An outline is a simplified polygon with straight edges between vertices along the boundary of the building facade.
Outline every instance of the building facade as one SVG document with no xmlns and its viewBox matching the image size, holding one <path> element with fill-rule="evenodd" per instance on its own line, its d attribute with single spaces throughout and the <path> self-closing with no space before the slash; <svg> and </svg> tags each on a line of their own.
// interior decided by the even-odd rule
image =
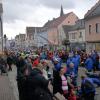
<svg viewBox="0 0 100 100">
<path fill-rule="evenodd" d="M 26 27 L 26 48 L 33 48 L 34 46 L 34 37 L 35 31 L 35 27 Z"/>
<path fill-rule="evenodd" d="M 69 12 L 71 13 L 65 14 L 63 15 L 57 18 L 56 18 L 49 22 L 49 27 L 47 31 L 48 35 L 48 40 L 53 44 L 58 46 L 62 45 L 62 41 L 64 40 L 65 36 L 64 32 L 63 31 L 63 25 L 74 25 L 75 23 L 78 19 L 78 18 L 73 12 Z"/>
<path fill-rule="evenodd" d="M 81 20 L 76 21 L 75 25 L 64 25 L 63 27 L 63 31 L 66 35 L 66 38 L 64 42 L 66 42 L 64 44 L 68 47 L 70 47 L 70 49 L 76 49 L 74 48 L 78 49 L 81 48 L 79 49 L 85 50 L 86 46 L 85 33 L 85 23 L 83 19 L 79 19 Z"/>
<path fill-rule="evenodd" d="M 69 37 L 69 41 L 71 49 L 78 49 L 85 50 L 86 49 L 86 45 L 85 34 L 85 26 L 83 18 L 82 20 L 78 20 L 75 25 L 74 24 L 68 33 Z"/>
<path fill-rule="evenodd" d="M 92 50 L 96 50 L 100 52 L 100 0 L 85 14 L 84 20 L 85 18 L 85 24 L 86 34 L 86 38 L 87 46 L 86 44 L 87 52 L 88 52 Z"/>
<path fill-rule="evenodd" d="M 47 32 L 45 28 L 42 28 L 41 31 L 40 30 L 37 34 L 37 39 L 38 43 L 37 41 L 38 47 L 40 47 L 44 46 L 49 45 L 48 36 Z"/>
<path fill-rule="evenodd" d="M 16 48 L 21 49 L 27 48 L 26 47 L 26 35 L 24 34 L 18 34 L 20 35 L 16 35 L 15 40 L 15 42 Z"/>
</svg>

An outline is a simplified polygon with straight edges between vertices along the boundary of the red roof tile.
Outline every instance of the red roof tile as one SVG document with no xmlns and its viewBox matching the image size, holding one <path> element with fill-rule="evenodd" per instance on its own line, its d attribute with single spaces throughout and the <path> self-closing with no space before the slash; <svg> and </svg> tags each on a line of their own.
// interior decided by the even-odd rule
<svg viewBox="0 0 100 100">
<path fill-rule="evenodd" d="M 45 27 L 52 28 L 56 27 L 62 23 L 66 18 L 66 17 L 70 16 L 68 15 L 74 12 L 69 12 L 71 13 L 64 14 L 64 15 L 57 18 L 55 18 L 52 20 L 47 22 L 44 26 Z"/>
</svg>

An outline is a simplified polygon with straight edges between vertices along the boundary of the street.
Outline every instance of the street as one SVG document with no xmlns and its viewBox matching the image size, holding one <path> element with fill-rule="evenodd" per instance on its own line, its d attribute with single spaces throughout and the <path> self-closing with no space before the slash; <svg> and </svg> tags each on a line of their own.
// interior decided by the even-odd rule
<svg viewBox="0 0 100 100">
<path fill-rule="evenodd" d="M 16 78 L 16 66 L 13 65 L 13 70 L 7 74 L 9 75 L 7 76 L 0 76 L 0 100 L 19 100 L 18 97 L 18 92 Z M 83 68 L 79 68 L 79 73 L 78 82 L 78 86 L 80 86 L 81 80 L 80 76 L 85 74 L 85 69 Z M 100 100 L 99 97 L 100 99 L 100 88 L 97 88 L 96 97 L 95 96 L 96 99 L 94 100 Z"/>
</svg>

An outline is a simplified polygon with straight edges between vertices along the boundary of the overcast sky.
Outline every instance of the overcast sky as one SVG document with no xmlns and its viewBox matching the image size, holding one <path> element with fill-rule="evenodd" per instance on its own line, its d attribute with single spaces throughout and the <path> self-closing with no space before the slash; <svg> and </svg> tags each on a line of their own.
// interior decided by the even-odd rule
<svg viewBox="0 0 100 100">
<path fill-rule="evenodd" d="M 2 0 L 3 2 L 3 7 L 4 11 L 3 15 L 4 27 L 4 34 L 6 34 L 9 39 L 14 38 L 17 34 L 21 33 L 25 33 L 25 30 L 26 26 L 43 26 L 47 21 L 53 19 L 51 18 L 58 17 L 60 15 L 60 11 L 61 3 L 64 9 L 64 13 L 68 13 L 68 12 L 72 11 L 80 18 L 84 18 L 84 14 L 99 0 Z"/>
</svg>

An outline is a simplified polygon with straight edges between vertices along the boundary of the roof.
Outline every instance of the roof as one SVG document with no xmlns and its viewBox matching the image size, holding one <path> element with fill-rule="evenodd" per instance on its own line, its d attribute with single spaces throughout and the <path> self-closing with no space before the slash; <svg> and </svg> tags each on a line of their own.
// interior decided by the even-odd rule
<svg viewBox="0 0 100 100">
<path fill-rule="evenodd" d="M 25 34 L 19 34 L 19 36 L 25 36 Z"/>
<path fill-rule="evenodd" d="M 26 27 L 26 33 L 29 34 L 35 34 L 35 32 L 40 32 L 42 29 L 42 27 Z"/>
<path fill-rule="evenodd" d="M 65 14 L 57 18 L 53 18 L 53 20 L 47 22 L 44 26 L 44 27 L 51 28 L 57 27 L 59 25 L 63 22 L 66 18 L 67 17 L 72 13 L 74 12 L 70 12 L 70 13 Z"/>
<path fill-rule="evenodd" d="M 84 17 L 85 19 L 88 18 L 93 17 L 99 14 L 100 16 L 100 0 L 89 10 L 88 11 L 85 15 Z"/>
<path fill-rule="evenodd" d="M 64 31 L 66 34 L 70 31 L 73 31 L 81 29 L 85 29 L 85 24 L 84 19 L 81 19 L 75 22 L 77 23 L 74 25 L 64 25 L 63 27 Z"/>
<path fill-rule="evenodd" d="M 15 36 L 15 40 L 16 39 L 20 37 L 25 37 L 25 34 L 19 34 Z"/>
<path fill-rule="evenodd" d="M 64 25 L 63 28 L 64 32 L 67 33 L 69 32 L 67 31 L 70 31 L 72 29 L 73 25 Z"/>
</svg>

